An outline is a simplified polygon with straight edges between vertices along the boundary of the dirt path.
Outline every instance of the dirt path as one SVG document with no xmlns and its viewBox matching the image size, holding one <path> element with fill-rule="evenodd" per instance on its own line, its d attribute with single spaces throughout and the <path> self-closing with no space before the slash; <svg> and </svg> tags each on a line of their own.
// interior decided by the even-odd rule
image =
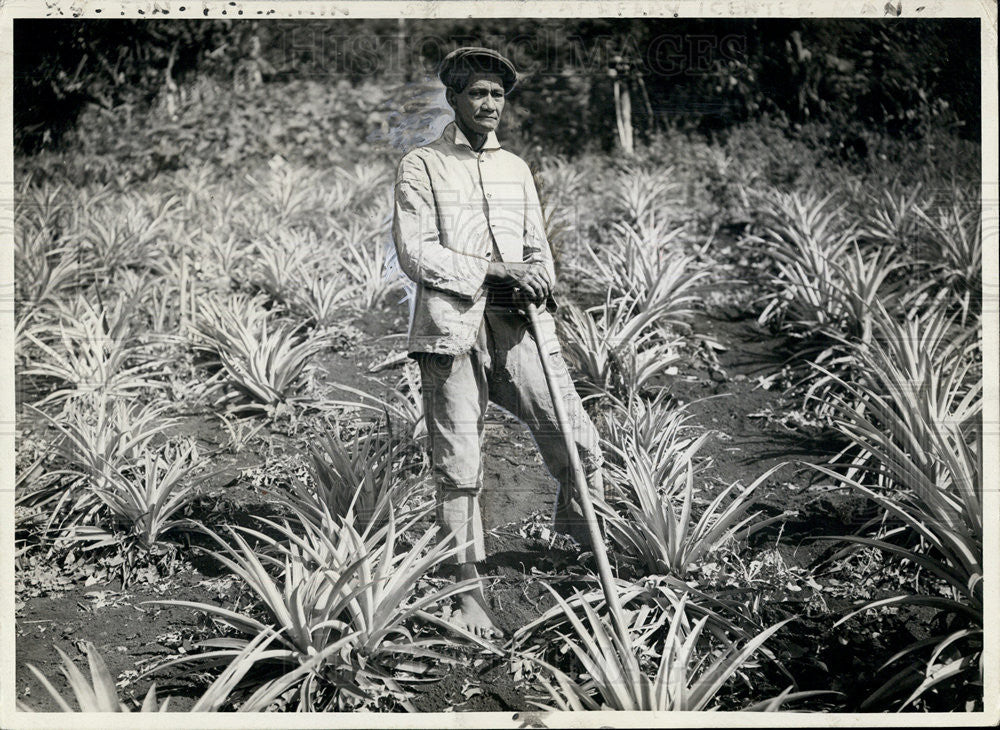
<svg viewBox="0 0 1000 730">
<path fill-rule="evenodd" d="M 806 490 L 819 479 L 809 464 L 826 462 L 837 453 L 838 448 L 823 428 L 803 418 L 800 397 L 788 395 L 787 384 L 798 377 L 785 370 L 793 353 L 786 338 L 768 333 L 751 317 L 731 318 L 716 316 L 699 318 L 695 323 L 696 331 L 710 336 L 726 349 L 717 354 L 721 373 L 707 368 L 687 369 L 671 385 L 671 392 L 685 402 L 691 424 L 711 432 L 702 453 L 712 458 L 705 475 L 726 485 L 739 481 L 747 485 L 772 467 L 783 465 L 766 483 L 760 499 L 777 510 L 797 510 L 801 513 L 784 521 L 785 534 L 790 535 L 799 529 L 812 535 L 824 534 L 823 513 L 831 511 L 833 534 L 842 534 L 846 524 L 857 522 L 856 501 L 839 496 L 833 500 L 813 495 Z"/>
</svg>

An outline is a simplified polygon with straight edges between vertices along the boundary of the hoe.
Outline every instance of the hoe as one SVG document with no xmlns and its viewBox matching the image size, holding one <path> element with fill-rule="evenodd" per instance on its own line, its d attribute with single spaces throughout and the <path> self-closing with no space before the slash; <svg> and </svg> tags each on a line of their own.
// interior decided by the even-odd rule
<svg viewBox="0 0 1000 730">
<path fill-rule="evenodd" d="M 549 354 L 544 344 L 538 318 L 537 306 L 531 303 L 526 303 L 525 308 L 527 312 L 559 426 L 568 452 L 578 497 L 588 528 L 592 547 L 600 581 L 613 624 L 613 628 L 623 641 L 627 641 L 629 634 L 611 570 L 605 546 L 595 512 L 586 478 L 562 401 L 557 381 L 553 372 Z"/>
</svg>

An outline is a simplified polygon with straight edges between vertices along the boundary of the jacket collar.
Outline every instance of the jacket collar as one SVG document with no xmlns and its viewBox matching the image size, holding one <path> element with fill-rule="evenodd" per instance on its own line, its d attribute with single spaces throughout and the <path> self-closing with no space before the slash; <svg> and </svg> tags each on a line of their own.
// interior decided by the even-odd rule
<svg viewBox="0 0 1000 730">
<path fill-rule="evenodd" d="M 470 142 L 462 131 L 455 122 L 451 122 L 446 129 L 444 135 L 446 139 L 452 140 L 455 145 L 468 147 L 471 151 L 472 147 Z M 483 145 L 482 151 L 500 149 L 501 145 L 494 131 L 491 131 L 487 136 L 486 140 Z"/>
</svg>

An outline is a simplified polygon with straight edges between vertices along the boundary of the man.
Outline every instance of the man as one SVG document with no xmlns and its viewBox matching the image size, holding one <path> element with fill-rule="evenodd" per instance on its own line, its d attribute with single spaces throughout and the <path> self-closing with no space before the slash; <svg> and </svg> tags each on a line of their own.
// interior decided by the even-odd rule
<svg viewBox="0 0 1000 730">
<path fill-rule="evenodd" d="M 599 436 L 584 410 L 558 348 L 550 294 L 556 277 L 536 190 L 527 163 L 501 147 L 495 132 L 518 74 L 509 60 L 489 49 L 466 46 L 446 56 L 439 72 L 455 117 L 436 141 L 408 152 L 400 162 L 396 179 L 393 236 L 401 269 L 417 285 L 409 335 L 409 353 L 419 364 L 436 491 L 437 518 L 444 534 L 454 533 L 458 543 L 470 543 L 456 556 L 458 579 L 479 578 L 475 563 L 486 558 L 478 496 L 482 486 L 481 439 L 488 400 L 504 408 L 528 425 L 548 469 L 559 483 L 554 526 L 589 547 L 589 535 L 577 500 L 569 460 L 524 307 L 541 304 L 542 346 L 548 348 L 592 492 L 603 497 Z M 480 636 L 501 636 L 487 614 L 482 588 L 463 595 L 460 622 Z"/>
</svg>

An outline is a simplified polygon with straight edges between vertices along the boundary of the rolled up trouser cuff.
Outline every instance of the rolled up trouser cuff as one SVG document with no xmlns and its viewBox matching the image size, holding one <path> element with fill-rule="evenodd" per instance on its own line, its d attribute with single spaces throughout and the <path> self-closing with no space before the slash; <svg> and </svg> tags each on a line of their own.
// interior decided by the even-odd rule
<svg viewBox="0 0 1000 730">
<path fill-rule="evenodd" d="M 446 561 L 453 564 L 472 563 L 484 560 L 486 556 L 483 528 L 479 499 L 479 488 L 471 489 L 438 489 L 436 497 L 437 520 L 443 531 L 442 539 L 447 539 L 450 533 L 454 536 L 452 545 L 464 546 Z"/>
</svg>

